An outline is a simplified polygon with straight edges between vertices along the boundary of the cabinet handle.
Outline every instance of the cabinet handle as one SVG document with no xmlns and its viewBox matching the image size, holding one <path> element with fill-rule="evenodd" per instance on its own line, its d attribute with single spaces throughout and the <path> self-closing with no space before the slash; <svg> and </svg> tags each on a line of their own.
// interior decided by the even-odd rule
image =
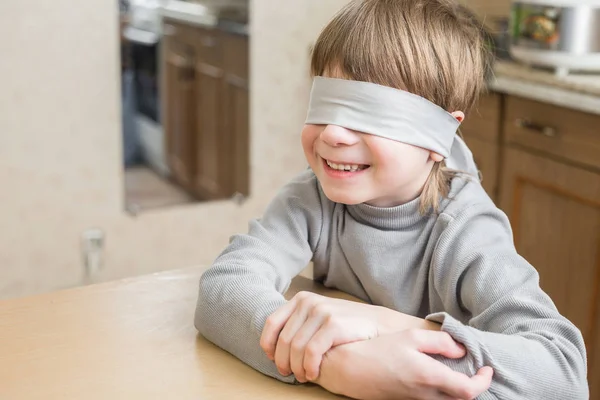
<svg viewBox="0 0 600 400">
<path fill-rule="evenodd" d="M 218 79 L 222 77 L 223 76 L 223 72 L 224 71 L 219 68 L 203 63 L 201 63 L 201 62 L 197 64 L 196 68 L 198 72 L 209 77 Z"/>
<path fill-rule="evenodd" d="M 545 136 L 550 137 L 557 137 L 557 129 L 553 127 L 537 124 L 528 119 L 524 118 L 517 118 L 515 122 L 517 127 L 526 129 L 539 132 Z"/>
</svg>

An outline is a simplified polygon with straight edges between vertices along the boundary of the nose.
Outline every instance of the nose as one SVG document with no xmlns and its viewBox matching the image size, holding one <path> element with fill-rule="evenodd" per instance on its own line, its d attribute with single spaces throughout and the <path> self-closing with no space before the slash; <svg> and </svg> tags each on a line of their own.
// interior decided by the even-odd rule
<svg viewBox="0 0 600 400">
<path fill-rule="evenodd" d="M 321 133 L 320 138 L 327 144 L 332 147 L 351 146 L 359 142 L 360 138 L 358 134 L 350 130 L 340 126 L 334 125 L 327 125 Z"/>
</svg>

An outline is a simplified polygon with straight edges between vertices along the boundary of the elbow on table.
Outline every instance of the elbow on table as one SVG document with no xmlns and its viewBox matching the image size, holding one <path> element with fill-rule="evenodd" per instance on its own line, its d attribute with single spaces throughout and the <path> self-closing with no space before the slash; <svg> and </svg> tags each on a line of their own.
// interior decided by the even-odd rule
<svg viewBox="0 0 600 400">
<path fill-rule="evenodd" d="M 212 314 L 214 307 L 214 301 L 211 301 L 211 291 L 215 289 L 214 278 L 213 280 L 208 270 L 200 277 L 198 295 L 194 318 L 194 324 L 199 333 L 200 333 L 208 339 L 210 334 L 209 330 L 210 324 L 215 322 L 215 318 Z"/>
<path fill-rule="evenodd" d="M 573 399 L 580 399 L 585 400 L 589 399 L 590 394 L 589 391 L 589 385 L 587 377 L 587 364 L 584 356 L 577 364 L 572 366 L 569 374 L 568 385 L 570 390 L 569 391 Z"/>
<path fill-rule="evenodd" d="M 576 343 L 571 342 L 567 347 L 558 345 L 562 358 L 561 363 L 563 372 L 561 377 L 558 376 L 554 379 L 555 385 L 549 385 L 545 388 L 549 398 L 553 397 L 562 392 L 562 398 L 577 399 L 585 400 L 589 399 L 589 385 L 587 377 L 587 361 L 585 347 L 583 343 L 583 339 L 580 335 Z"/>
</svg>

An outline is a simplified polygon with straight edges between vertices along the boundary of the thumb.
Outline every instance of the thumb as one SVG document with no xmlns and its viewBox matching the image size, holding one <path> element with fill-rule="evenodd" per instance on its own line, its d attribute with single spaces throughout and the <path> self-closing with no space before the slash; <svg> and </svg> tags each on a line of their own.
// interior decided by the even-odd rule
<svg viewBox="0 0 600 400">
<path fill-rule="evenodd" d="M 460 358 L 466 355 L 466 350 L 463 345 L 455 341 L 448 333 L 439 331 L 418 330 L 414 336 L 416 348 L 420 352 L 428 354 L 436 354 L 444 356 L 448 358 Z"/>
</svg>

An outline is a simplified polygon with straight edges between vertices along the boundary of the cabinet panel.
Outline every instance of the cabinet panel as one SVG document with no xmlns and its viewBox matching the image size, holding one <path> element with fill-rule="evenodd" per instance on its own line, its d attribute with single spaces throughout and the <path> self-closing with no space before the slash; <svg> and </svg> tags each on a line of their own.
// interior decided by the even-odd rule
<svg viewBox="0 0 600 400">
<path fill-rule="evenodd" d="M 232 192 L 248 196 L 250 183 L 250 149 L 249 138 L 250 134 L 249 123 L 249 56 L 248 39 L 245 35 L 225 34 L 223 38 L 223 51 L 224 67 L 226 75 L 224 82 L 224 99 L 223 106 L 226 111 L 223 115 L 223 124 L 225 131 L 229 134 L 230 145 L 223 157 L 230 161 L 232 185 Z"/>
<path fill-rule="evenodd" d="M 465 120 L 461 125 L 460 130 L 462 134 L 465 138 L 470 138 L 474 137 L 483 140 L 494 143 L 498 141 L 500 134 L 500 130 L 502 103 L 500 94 L 492 93 L 481 96 L 474 108 L 466 115 Z"/>
<path fill-rule="evenodd" d="M 222 43 L 222 37 L 217 30 L 200 28 L 196 28 L 194 38 L 194 42 L 200 58 L 205 63 L 222 69 L 223 60 L 222 62 L 223 52 L 228 45 Z"/>
<path fill-rule="evenodd" d="M 166 19 L 164 47 L 165 70 L 163 103 L 169 162 L 175 179 L 190 189 L 201 200 L 212 200 L 229 198 L 237 193 L 249 196 L 249 82 L 249 53 L 247 36 L 228 33 L 217 29 L 207 29 Z"/>
<path fill-rule="evenodd" d="M 237 77 L 229 75 L 225 81 L 225 92 L 224 106 L 227 112 L 223 122 L 225 130 L 230 133 L 231 145 L 228 149 L 228 153 L 221 156 L 230 161 L 229 164 L 232 168 L 232 190 L 245 196 L 249 195 L 249 177 L 250 175 L 249 166 L 249 100 L 248 85 L 246 81 Z"/>
<path fill-rule="evenodd" d="M 499 147 L 497 144 L 488 142 L 476 137 L 469 137 L 464 140 L 472 152 L 474 157 L 475 162 L 480 172 L 482 185 L 492 200 L 497 201 L 497 189 L 499 162 Z"/>
<path fill-rule="evenodd" d="M 226 195 L 230 184 L 229 173 L 229 165 L 222 156 L 222 150 L 227 144 L 227 133 L 223 128 L 221 123 L 223 110 L 222 103 L 222 92 L 223 70 L 200 61 L 196 67 L 196 78 L 197 108 L 196 112 L 197 130 L 197 144 L 196 151 L 197 163 L 195 189 L 198 195 L 206 199 L 215 199 Z"/>
<path fill-rule="evenodd" d="M 195 164 L 194 148 L 195 142 L 195 129 L 194 112 L 196 106 L 194 96 L 194 50 L 190 47 L 178 42 L 174 37 L 166 40 L 164 53 L 165 65 L 165 72 L 164 98 L 169 100 L 164 103 L 164 122 L 168 162 L 173 178 L 185 188 L 190 188 L 192 183 Z"/>
<path fill-rule="evenodd" d="M 588 349 L 590 382 L 594 387 L 592 399 L 600 399 L 600 388 L 597 383 L 600 373 L 600 358 L 598 323 L 599 318 L 600 260 L 600 174 L 568 165 L 508 147 L 505 154 L 501 206 L 508 213 L 514 232 L 515 244 L 519 252 L 539 271 L 541 286 L 552 298 L 560 311 L 581 329 Z"/>
</svg>

